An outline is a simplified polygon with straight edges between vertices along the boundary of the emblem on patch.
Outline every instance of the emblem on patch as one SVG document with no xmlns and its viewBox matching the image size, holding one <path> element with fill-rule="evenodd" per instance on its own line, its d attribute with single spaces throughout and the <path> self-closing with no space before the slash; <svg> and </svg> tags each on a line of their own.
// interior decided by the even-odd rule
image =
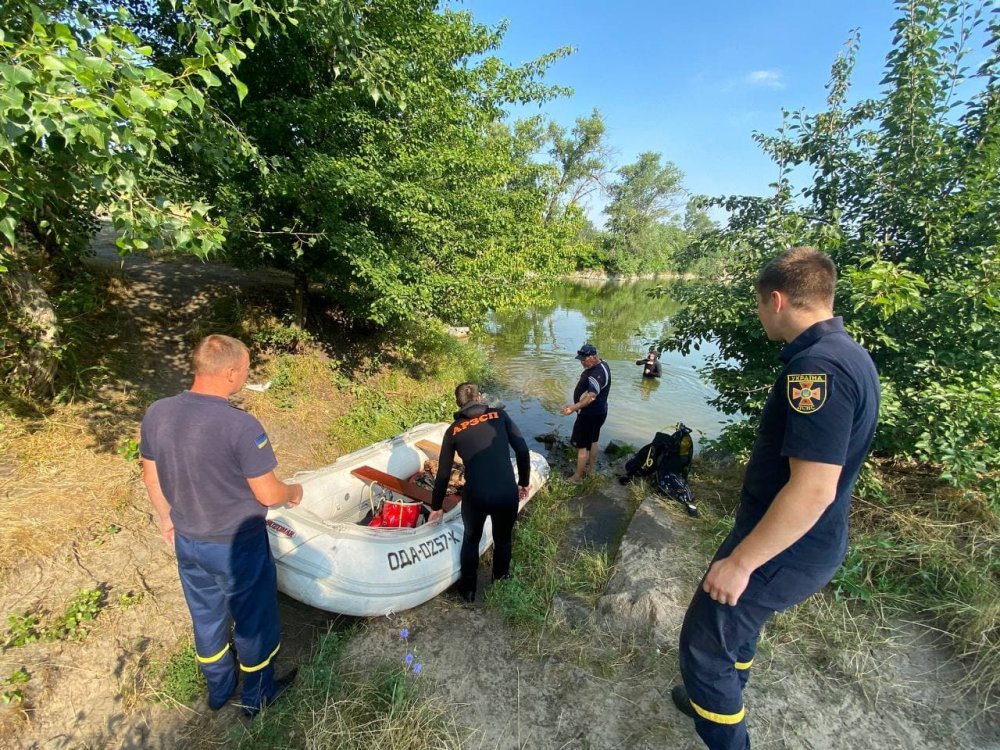
<svg viewBox="0 0 1000 750">
<path fill-rule="evenodd" d="M 268 443 L 268 439 L 266 434 L 262 434 L 255 440 L 256 447 L 259 449 L 263 449 Z"/>
<path fill-rule="evenodd" d="M 803 414 L 809 414 L 817 411 L 825 404 L 828 393 L 828 375 L 824 373 L 814 373 L 812 374 L 796 374 L 787 376 L 787 396 L 790 406 L 796 411 Z"/>
</svg>

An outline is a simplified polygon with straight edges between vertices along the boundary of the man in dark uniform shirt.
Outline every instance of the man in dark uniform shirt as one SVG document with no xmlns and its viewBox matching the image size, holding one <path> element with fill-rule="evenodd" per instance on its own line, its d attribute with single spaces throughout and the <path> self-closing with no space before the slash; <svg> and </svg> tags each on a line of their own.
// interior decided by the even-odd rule
<svg viewBox="0 0 1000 750">
<path fill-rule="evenodd" d="M 465 483 L 462 493 L 461 509 L 464 527 L 459 591 L 465 601 L 472 602 L 475 598 L 480 545 L 487 516 L 492 519 L 493 551 L 493 580 L 508 578 L 512 549 L 512 535 L 520 500 L 527 497 L 530 483 L 530 454 L 522 434 L 504 410 L 484 404 L 478 386 L 471 383 L 463 383 L 456 387 L 455 394 L 458 410 L 442 441 L 438 470 L 432 495 L 432 511 L 427 522 L 438 523 L 443 515 L 442 509 L 456 450 L 465 465 Z M 516 485 L 510 458 L 510 449 L 515 451 L 518 475 Z"/>
<path fill-rule="evenodd" d="M 573 404 L 563 407 L 563 415 L 577 414 L 570 441 L 578 450 L 576 470 L 566 481 L 571 484 L 579 483 L 588 474 L 592 474 L 596 468 L 600 431 L 608 415 L 608 399 L 611 383 L 611 375 L 609 365 L 598 356 L 597 348 L 587 342 L 578 350 L 576 357 L 584 368 L 573 394 Z"/>
<path fill-rule="evenodd" d="M 273 661 L 281 645 L 275 569 L 265 526 L 266 508 L 285 503 L 294 507 L 302 500 L 303 486 L 280 481 L 273 472 L 278 464 L 265 431 L 254 417 L 230 404 L 228 398 L 241 390 L 248 376 L 250 360 L 246 346 L 235 338 L 214 334 L 200 341 L 193 354 L 194 381 L 190 390 L 151 404 L 142 422 L 140 448 L 145 486 L 158 516 L 163 539 L 175 550 L 180 581 L 193 622 L 196 659 L 207 681 L 209 707 L 216 711 L 229 702 L 242 672 L 241 701 L 244 713 L 251 718 L 282 695 L 295 677 L 295 671 L 275 680 Z M 231 637 L 237 653 L 230 648 Z"/>
<path fill-rule="evenodd" d="M 761 628 L 774 614 L 806 599 L 829 582 L 845 557 L 851 492 L 875 434 L 880 400 L 878 373 L 868 353 L 845 332 L 841 318 L 832 316 L 836 269 L 828 256 L 812 248 L 796 247 L 766 265 L 756 283 L 758 315 L 769 339 L 787 342 L 779 357 L 785 363 L 768 397 L 742 489 L 734 529 L 720 547 L 686 613 L 680 637 L 680 665 L 684 686 L 675 686 L 671 696 L 678 709 L 695 719 L 697 732 L 710 749 L 738 750 L 751 747 L 744 718 L 743 694 Z"/>
</svg>

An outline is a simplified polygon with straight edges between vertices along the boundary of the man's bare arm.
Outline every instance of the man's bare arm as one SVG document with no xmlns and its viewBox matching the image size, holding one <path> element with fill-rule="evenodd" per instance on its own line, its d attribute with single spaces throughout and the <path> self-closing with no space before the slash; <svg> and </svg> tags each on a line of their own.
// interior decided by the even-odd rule
<svg viewBox="0 0 1000 750">
<path fill-rule="evenodd" d="M 598 396 L 591 391 L 586 391 L 582 396 L 579 402 L 563 407 L 563 414 L 568 415 L 576 411 L 579 411 L 594 401 Z"/>
<path fill-rule="evenodd" d="M 292 507 L 297 506 L 301 501 L 303 494 L 302 485 L 297 483 L 287 483 L 277 479 L 273 471 L 261 476 L 248 479 L 248 483 L 255 497 L 260 504 L 266 507 L 271 507 L 285 503 Z"/>
<path fill-rule="evenodd" d="M 159 481 L 155 462 L 150 459 L 142 458 L 143 479 L 149 498 L 158 515 L 161 533 L 166 543 L 172 547 L 174 543 L 174 528 L 170 516 L 170 505 L 162 491 Z"/>
<path fill-rule="evenodd" d="M 723 604 L 735 605 L 745 589 L 753 571 L 793 544 L 812 528 L 829 505 L 835 500 L 841 466 L 791 458 L 790 463 L 790 478 L 775 498 L 769 509 L 753 530 L 728 556 L 713 563 L 703 585 L 704 590 L 715 600 Z"/>
</svg>

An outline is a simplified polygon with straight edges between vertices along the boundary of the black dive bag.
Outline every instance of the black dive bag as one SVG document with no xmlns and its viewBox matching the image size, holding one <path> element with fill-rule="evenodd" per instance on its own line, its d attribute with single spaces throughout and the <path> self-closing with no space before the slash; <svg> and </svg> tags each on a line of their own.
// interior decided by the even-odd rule
<svg viewBox="0 0 1000 750">
<path fill-rule="evenodd" d="M 694 446 L 691 429 L 679 422 L 676 429 L 672 434 L 657 432 L 652 442 L 642 447 L 625 465 L 625 474 L 619 477 L 620 484 L 626 484 L 636 478 L 649 478 L 652 485 L 658 492 L 684 505 L 689 515 L 694 516 L 698 514 L 687 478 L 693 456 Z"/>
</svg>

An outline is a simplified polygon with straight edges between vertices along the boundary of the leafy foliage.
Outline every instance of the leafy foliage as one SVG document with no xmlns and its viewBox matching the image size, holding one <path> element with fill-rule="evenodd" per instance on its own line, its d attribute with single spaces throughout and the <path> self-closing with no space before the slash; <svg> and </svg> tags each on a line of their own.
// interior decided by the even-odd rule
<svg viewBox="0 0 1000 750">
<path fill-rule="evenodd" d="M 665 266 L 663 255 L 670 256 L 674 246 L 682 246 L 684 234 L 681 228 L 660 223 L 665 219 L 673 219 L 674 205 L 682 191 L 682 172 L 670 162 L 661 164 L 659 153 L 647 152 L 640 155 L 637 162 L 621 167 L 617 172 L 619 179 L 609 186 L 610 201 L 606 209 L 609 236 L 607 242 L 611 265 L 615 271 L 622 273 L 635 273 L 650 267 L 659 269 Z"/>
<path fill-rule="evenodd" d="M 565 129 L 553 122 L 549 123 L 546 136 L 551 144 L 549 150 L 554 171 L 553 185 L 549 191 L 549 204 L 546 213 L 546 221 L 552 221 L 561 214 L 565 218 L 569 212 L 579 208 L 580 202 L 596 190 L 604 189 L 605 174 L 609 171 L 610 149 L 604 139 L 606 128 L 599 111 L 595 109 L 590 116 L 577 118 L 576 123 L 571 133 L 567 134 Z"/>
<path fill-rule="evenodd" d="M 0 703 L 7 704 L 17 703 L 18 704 L 23 703 L 25 698 L 24 689 L 25 685 L 30 681 L 31 675 L 24 669 L 16 670 L 0 684 Z"/>
<path fill-rule="evenodd" d="M 10 246 L 3 252 L 8 262 L 22 231 L 43 245 L 64 252 L 82 252 L 89 237 L 88 225 L 98 205 L 109 214 L 122 235 L 118 245 L 125 251 L 165 242 L 203 255 L 218 247 L 224 226 L 210 218 L 210 208 L 173 179 L 162 158 L 199 127 L 199 119 L 211 116 L 204 94 L 227 78 L 241 93 L 245 88 L 232 71 L 244 56 L 250 33 L 261 33 L 284 15 L 266 5 L 190 1 L 170 16 L 191 50 L 171 71 L 151 64 L 152 49 L 130 26 L 136 19 L 126 11 L 74 2 L 51 3 L 47 8 L 19 0 L 6 4 L 0 16 L 5 31 L 0 40 L 0 159 L 5 177 L 0 195 L 0 232 Z M 225 146 L 242 143 L 232 137 Z"/>
<path fill-rule="evenodd" d="M 770 198 L 728 197 L 716 202 L 731 213 L 727 228 L 702 236 L 698 251 L 725 260 L 725 274 L 716 281 L 680 293 L 689 306 L 675 321 L 675 336 L 666 344 L 685 351 L 705 338 L 719 342 L 719 354 L 707 369 L 720 395 L 715 403 L 726 413 L 758 414 L 773 374 L 777 345 L 766 342 L 754 314 L 753 280 L 766 261 L 789 246 L 812 243 L 830 253 L 841 271 L 836 309 L 846 311 L 848 330 L 872 353 L 882 378 L 885 399 L 876 449 L 892 456 L 913 457 L 942 465 L 942 475 L 956 485 L 989 489 L 1000 498 L 1000 257 L 1000 180 L 1000 10 L 966 2 L 908 0 L 898 3 L 900 11 L 880 97 L 848 105 L 849 81 L 858 41 L 855 37 L 834 65 L 828 89 L 828 110 L 819 114 L 788 113 L 776 136 L 756 135 L 761 146 L 780 166 L 783 174 Z M 966 66 L 967 55 L 979 37 L 985 38 L 986 60 L 974 71 Z M 813 169 L 812 181 L 797 190 L 792 184 L 793 168 L 801 175 L 803 166 Z"/>
<path fill-rule="evenodd" d="M 247 265 L 268 264 L 294 272 L 302 295 L 315 282 L 335 291 L 336 302 L 353 318 L 382 325 L 434 317 L 453 323 L 479 321 L 487 310 L 520 305 L 538 295 L 538 280 L 554 273 L 560 234 L 543 224 L 546 201 L 542 169 L 529 158 L 538 140 L 538 123 L 511 127 L 504 122 L 504 104 L 545 100 L 561 91 L 539 83 L 542 72 L 562 51 L 515 69 L 490 55 L 504 32 L 474 23 L 470 15 L 424 0 L 382 0 L 366 5 L 362 26 L 374 53 L 388 61 L 388 77 L 399 96 L 393 103 L 372 96 L 365 81 L 341 72 L 329 52 L 329 4 L 312 4 L 297 26 L 258 45 L 239 70 L 252 91 L 240 108 L 234 97 L 218 101 L 268 160 L 266 171 L 248 160 L 241 171 L 214 185 L 216 203 L 225 205 L 233 231 L 231 257 Z"/>
<path fill-rule="evenodd" d="M 153 63 L 154 47 L 142 32 L 146 3 L 136 1 L 136 14 L 123 7 L 77 0 L 55 0 L 48 3 L 13 0 L 0 7 L 0 291 L 0 328 L 6 341 L 0 356 L 0 373 L 19 373 L 22 390 L 37 396 L 51 383 L 60 351 L 58 318 L 32 274 L 42 267 L 72 276 L 73 262 L 86 252 L 98 209 L 108 215 L 118 231 L 120 252 L 164 246 L 203 255 L 219 248 L 226 228 L 193 184 L 180 178 L 166 161 L 181 142 L 198 142 L 209 151 L 253 153 L 248 143 L 218 118 L 206 101 L 206 91 L 230 83 L 241 98 L 246 88 L 232 72 L 256 36 L 285 21 L 295 5 L 282 9 L 266 4 L 191 0 L 159 6 L 156 17 L 183 41 L 183 52 L 163 67 Z M 29 357 L 16 356 L 27 348 Z"/>
</svg>

